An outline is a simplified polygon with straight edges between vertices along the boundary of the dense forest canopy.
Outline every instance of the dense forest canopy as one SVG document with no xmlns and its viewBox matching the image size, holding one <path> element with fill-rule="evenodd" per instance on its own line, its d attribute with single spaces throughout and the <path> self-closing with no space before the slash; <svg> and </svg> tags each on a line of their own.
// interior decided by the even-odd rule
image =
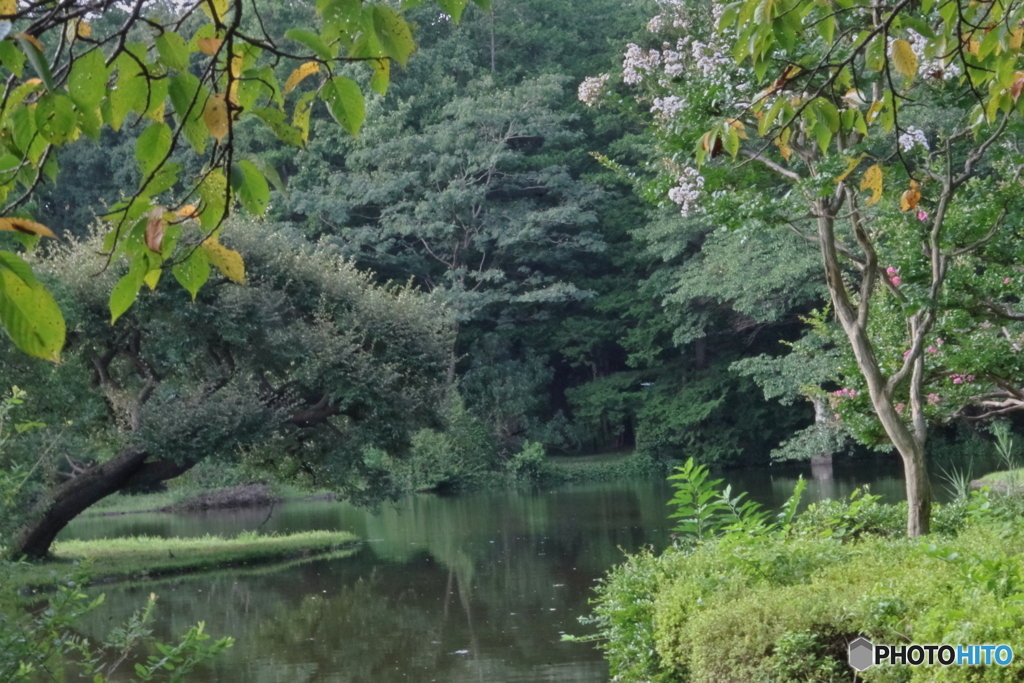
<svg viewBox="0 0 1024 683">
<path fill-rule="evenodd" d="M 705 463 L 739 465 L 838 453 L 853 441 L 885 450 L 909 437 L 911 463 L 923 458 L 925 434 L 1024 405 L 1017 388 L 1016 273 L 1012 187 L 1000 182 L 1016 151 L 957 133 L 963 120 L 1005 135 L 1013 96 L 967 120 L 949 82 L 919 73 L 938 47 L 918 57 L 917 77 L 849 60 L 863 104 L 819 62 L 834 39 L 816 33 L 797 72 L 766 64 L 771 39 L 761 36 L 753 64 L 736 67 L 723 46 L 750 22 L 729 10 L 720 36 L 709 5 L 602 1 L 385 3 L 385 9 L 337 0 L 313 6 L 255 2 L 181 15 L 161 6 L 160 27 L 127 25 L 123 7 L 86 19 L 91 35 L 43 42 L 51 61 L 52 92 L 42 78 L 23 92 L 26 111 L 42 97 L 69 97 L 69 71 L 82 50 L 140 44 L 101 66 L 99 125 L 47 143 L 48 172 L 13 179 L 27 195 L 17 210 L 56 235 L 25 255 L 14 231 L 0 231 L 8 271 L 63 312 L 68 334 L 61 365 L 53 366 L 5 347 L 0 364 L 5 380 L 29 390 L 25 411 L 40 423 L 69 427 L 30 431 L 2 464 L 27 472 L 46 453 L 23 495 L 35 502 L 132 452 L 136 466 L 165 462 L 167 476 L 196 465 L 202 454 L 372 501 L 410 490 L 457 488 L 490 471 L 538 477 L 543 454 L 635 450 L 644 467 L 657 469 L 686 453 Z M 102 106 L 121 97 L 121 78 L 195 85 L 192 99 L 137 101 L 111 120 Z M 949 157 L 968 173 L 940 213 L 946 134 L 968 146 Z M 803 221 L 827 214 L 834 219 L 835 263 L 822 271 L 821 237 Z M 850 332 L 869 340 L 885 386 L 874 388 Z M 941 219 L 951 226 L 922 262 L 919 235 Z M 131 473 L 113 490 L 158 480 Z M 8 36 L 0 45 L 27 53 L 20 39 Z M 189 108 L 202 91 L 214 110 Z M 214 105 L 222 100 L 233 113 L 222 120 Z M 863 215 L 867 242 L 851 219 Z M 811 100 L 795 102 L 805 80 Z"/>
</svg>

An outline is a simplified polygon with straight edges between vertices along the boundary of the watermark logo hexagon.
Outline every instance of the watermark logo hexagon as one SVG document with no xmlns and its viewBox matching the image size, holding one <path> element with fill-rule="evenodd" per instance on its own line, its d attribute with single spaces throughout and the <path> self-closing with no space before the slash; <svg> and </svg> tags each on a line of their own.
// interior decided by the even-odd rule
<svg viewBox="0 0 1024 683">
<path fill-rule="evenodd" d="M 851 667 L 860 673 L 874 665 L 874 647 L 872 642 L 863 637 L 859 637 L 849 643 L 848 656 L 848 661 Z"/>
</svg>

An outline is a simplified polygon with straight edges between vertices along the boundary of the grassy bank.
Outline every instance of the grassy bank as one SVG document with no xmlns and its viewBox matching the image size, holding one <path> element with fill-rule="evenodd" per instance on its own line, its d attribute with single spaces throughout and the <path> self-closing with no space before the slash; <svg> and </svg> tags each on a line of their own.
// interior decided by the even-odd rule
<svg viewBox="0 0 1024 683">
<path fill-rule="evenodd" d="M 248 531 L 234 538 L 207 536 L 200 538 L 170 538 L 136 537 L 111 539 L 62 541 L 54 544 L 51 562 L 21 565 L 14 580 L 23 585 L 45 585 L 53 582 L 54 577 L 65 574 L 73 562 L 87 562 L 95 581 L 127 580 L 281 561 L 352 548 L 359 540 L 349 532 L 308 531 L 293 534 L 260 536 Z"/>
</svg>

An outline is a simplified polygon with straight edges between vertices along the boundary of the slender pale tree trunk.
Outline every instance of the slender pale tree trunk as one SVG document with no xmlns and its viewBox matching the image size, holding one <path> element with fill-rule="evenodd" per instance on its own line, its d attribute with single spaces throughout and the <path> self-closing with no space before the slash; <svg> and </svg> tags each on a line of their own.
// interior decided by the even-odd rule
<svg viewBox="0 0 1024 683">
<path fill-rule="evenodd" d="M 830 199 L 815 201 L 819 238 L 826 274 L 826 280 L 836 314 L 852 347 L 858 366 L 867 383 L 870 399 L 880 422 L 903 461 L 908 505 L 907 533 L 911 538 L 926 534 L 930 531 L 931 490 L 926 468 L 924 447 L 927 431 L 923 418 L 920 391 L 923 365 L 920 342 L 930 325 L 911 326 L 914 339 L 913 374 L 910 393 L 914 427 L 913 432 L 896 411 L 892 398 L 895 383 L 884 377 L 867 333 L 870 303 L 878 273 L 877 255 L 858 218 L 852 197 L 847 208 L 851 211 L 855 236 L 863 252 L 863 262 L 859 264 L 861 272 L 861 285 L 856 306 L 851 300 L 840 265 L 834 229 L 834 208 Z"/>
</svg>

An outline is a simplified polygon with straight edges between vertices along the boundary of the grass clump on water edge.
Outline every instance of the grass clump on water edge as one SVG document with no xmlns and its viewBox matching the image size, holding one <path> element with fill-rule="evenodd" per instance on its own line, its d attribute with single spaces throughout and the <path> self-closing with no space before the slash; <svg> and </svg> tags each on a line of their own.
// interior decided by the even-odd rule
<svg viewBox="0 0 1024 683">
<path fill-rule="evenodd" d="M 52 583 L 54 576 L 64 573 L 71 562 L 87 562 L 94 577 L 101 580 L 116 578 L 126 579 L 183 573 L 219 568 L 272 562 L 323 553 L 354 546 L 359 540 L 354 534 L 342 531 L 307 531 L 284 535 L 261 535 L 250 530 L 232 538 L 211 535 L 191 538 L 162 538 L 145 536 L 109 539 L 58 541 L 52 548 L 53 561 L 21 566 L 18 579 L 23 585 L 39 585 Z"/>
</svg>

